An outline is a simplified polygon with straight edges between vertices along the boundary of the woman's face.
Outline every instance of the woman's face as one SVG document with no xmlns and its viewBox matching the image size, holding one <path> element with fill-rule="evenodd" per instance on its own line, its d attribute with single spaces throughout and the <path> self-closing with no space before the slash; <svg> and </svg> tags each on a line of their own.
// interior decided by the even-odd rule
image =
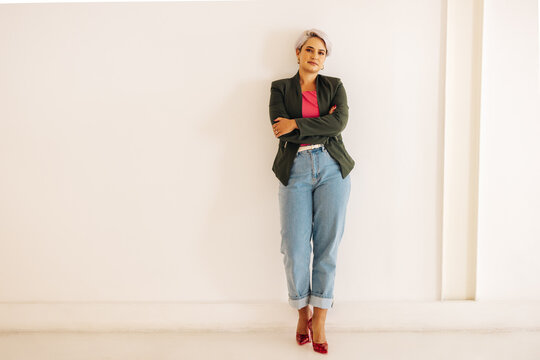
<svg viewBox="0 0 540 360">
<path fill-rule="evenodd" d="M 299 60 L 299 67 L 308 72 L 318 72 L 323 67 L 326 56 L 326 48 L 323 40 L 317 37 L 310 37 L 304 44 L 301 49 L 301 51 L 297 49 L 296 51 L 297 57 Z"/>
</svg>

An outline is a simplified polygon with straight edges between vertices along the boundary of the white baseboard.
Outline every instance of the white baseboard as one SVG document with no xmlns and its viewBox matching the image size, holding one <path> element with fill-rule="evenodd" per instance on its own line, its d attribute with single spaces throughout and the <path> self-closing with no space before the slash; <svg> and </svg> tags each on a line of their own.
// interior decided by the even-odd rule
<svg viewBox="0 0 540 360">
<path fill-rule="evenodd" d="M 285 303 L 199 303 L 161 302 L 135 303 L 131 302 L 99 303 L 65 302 L 67 303 L 0 303 L 0 332 L 23 331 L 216 331 L 256 331 L 274 329 L 287 329 L 296 327 L 297 311 Z M 540 301 L 463 301 L 407 302 L 398 301 L 394 302 L 336 302 L 327 314 L 326 329 L 337 331 L 432 331 L 471 330 L 491 331 L 540 330 Z"/>
</svg>

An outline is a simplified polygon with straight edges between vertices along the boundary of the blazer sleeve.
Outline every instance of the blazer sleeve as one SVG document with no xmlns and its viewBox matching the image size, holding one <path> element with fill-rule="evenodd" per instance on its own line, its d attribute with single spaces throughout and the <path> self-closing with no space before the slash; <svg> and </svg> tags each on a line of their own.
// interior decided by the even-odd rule
<svg viewBox="0 0 540 360">
<path fill-rule="evenodd" d="M 282 117 L 289 119 L 291 119 L 286 109 L 284 99 L 284 95 L 281 87 L 277 81 L 271 83 L 271 93 L 269 107 L 270 122 L 273 126 L 275 118 Z M 280 136 L 279 139 L 299 144 L 315 144 L 326 143 L 329 137 L 327 136 L 316 135 L 306 136 L 301 136 L 299 129 L 294 129 L 294 130 L 286 134 Z"/>
<path fill-rule="evenodd" d="M 333 113 L 318 117 L 295 118 L 297 124 L 300 136 L 314 136 L 314 135 L 331 137 L 339 135 L 346 127 L 348 120 L 348 109 L 347 96 L 341 80 L 339 80 L 332 104 L 337 106 L 336 110 Z"/>
</svg>

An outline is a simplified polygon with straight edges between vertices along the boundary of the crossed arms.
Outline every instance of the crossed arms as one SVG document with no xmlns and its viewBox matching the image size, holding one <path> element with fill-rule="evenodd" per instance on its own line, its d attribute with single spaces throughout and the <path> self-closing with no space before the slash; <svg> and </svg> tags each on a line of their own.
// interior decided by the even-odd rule
<svg viewBox="0 0 540 360">
<path fill-rule="evenodd" d="M 284 96 L 281 89 L 272 82 L 269 110 L 271 123 L 275 128 L 281 121 L 288 120 L 294 120 L 297 126 L 283 126 L 289 130 L 284 134 L 279 134 L 278 138 L 287 141 L 300 144 L 304 143 L 309 144 L 326 143 L 329 137 L 337 136 L 343 131 L 347 124 L 348 120 L 348 108 L 346 92 L 340 80 L 335 95 L 333 99 L 334 107 L 330 110 L 329 114 L 317 117 L 308 117 L 291 119 L 285 108 Z M 274 120 L 281 118 L 276 124 Z"/>
</svg>

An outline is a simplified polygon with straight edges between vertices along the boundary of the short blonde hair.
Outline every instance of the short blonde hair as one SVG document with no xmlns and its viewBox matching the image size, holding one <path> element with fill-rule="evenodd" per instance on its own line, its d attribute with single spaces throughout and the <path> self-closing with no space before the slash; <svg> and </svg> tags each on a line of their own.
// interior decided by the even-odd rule
<svg viewBox="0 0 540 360">
<path fill-rule="evenodd" d="M 321 30 L 317 29 L 310 29 L 302 32 L 302 33 L 298 38 L 295 45 L 295 49 L 300 50 L 307 40 L 312 37 L 317 37 L 321 39 L 324 43 L 326 47 L 326 56 L 329 56 L 331 53 L 332 45 L 326 33 Z"/>
</svg>

